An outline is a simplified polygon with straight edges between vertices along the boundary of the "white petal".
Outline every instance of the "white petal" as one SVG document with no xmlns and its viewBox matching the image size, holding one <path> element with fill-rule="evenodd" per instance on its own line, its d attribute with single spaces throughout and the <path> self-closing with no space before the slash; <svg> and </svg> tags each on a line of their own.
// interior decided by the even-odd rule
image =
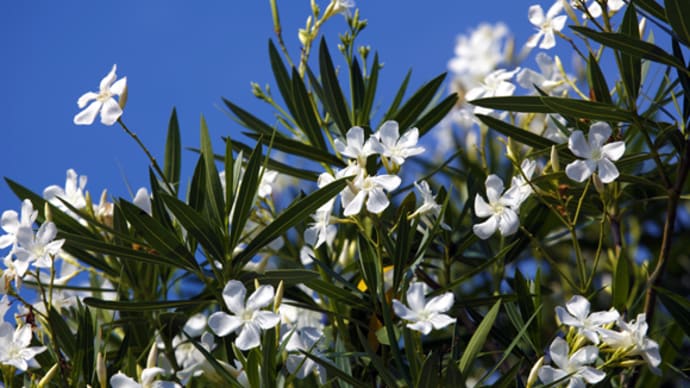
<svg viewBox="0 0 690 388">
<path fill-rule="evenodd" d="M 387 191 L 392 191 L 399 187 L 401 183 L 401 178 L 395 175 L 390 175 L 386 174 L 369 178 L 378 186 L 384 187 Z"/>
<path fill-rule="evenodd" d="M 243 323 L 238 317 L 229 315 L 224 312 L 216 312 L 209 317 L 208 321 L 208 325 L 214 333 L 220 337 L 223 337 L 237 330 Z"/>
<path fill-rule="evenodd" d="M 586 346 L 579 349 L 570 357 L 570 363 L 575 365 L 580 366 L 591 364 L 597 359 L 599 350 L 596 346 L 590 346 Z"/>
<path fill-rule="evenodd" d="M 555 31 L 561 31 L 564 27 L 567 20 L 567 16 L 566 15 L 562 15 L 552 19 L 551 24 L 552 29 Z"/>
<path fill-rule="evenodd" d="M 596 164 L 588 160 L 576 160 L 567 165 L 565 171 L 567 176 L 571 179 L 578 182 L 583 182 L 591 176 L 594 171 Z"/>
<path fill-rule="evenodd" d="M 478 194 L 477 194 L 475 198 L 474 205 L 475 216 L 482 218 L 489 217 L 493 215 L 493 210 L 485 200 Z"/>
<path fill-rule="evenodd" d="M 399 134 L 399 126 L 397 122 L 392 120 L 388 120 L 382 124 L 378 131 L 377 136 L 381 143 L 387 146 L 394 146 L 398 142 Z"/>
<path fill-rule="evenodd" d="M 228 309 L 235 314 L 240 314 L 245 311 L 245 307 L 244 300 L 245 302 L 246 289 L 242 282 L 235 280 L 230 280 L 226 285 L 223 290 L 223 298 Z"/>
<path fill-rule="evenodd" d="M 119 118 L 123 112 L 118 103 L 114 99 L 110 98 L 104 102 L 101 111 L 101 122 L 105 125 L 109 126 L 114 124 Z"/>
<path fill-rule="evenodd" d="M 36 233 L 36 242 L 42 245 L 45 245 L 52 241 L 56 236 L 57 232 L 57 228 L 53 222 L 44 222 Z"/>
<path fill-rule="evenodd" d="M 380 189 L 373 189 L 369 194 L 368 199 L 366 205 L 368 211 L 374 214 L 378 214 L 384 211 L 388 207 L 389 201 L 386 194 Z"/>
<path fill-rule="evenodd" d="M 450 292 L 445 293 L 434 297 L 426 303 L 425 308 L 426 311 L 431 312 L 440 313 L 448 311 L 452 307 L 454 303 L 454 294 Z"/>
<path fill-rule="evenodd" d="M 254 316 L 254 322 L 262 329 L 267 330 L 272 328 L 276 326 L 280 321 L 280 316 L 272 312 L 268 311 L 257 311 Z"/>
<path fill-rule="evenodd" d="M 410 309 L 416 313 L 422 312 L 425 308 L 426 302 L 425 295 L 427 288 L 425 283 L 421 282 L 413 282 L 409 287 L 406 294 L 408 306 L 410 306 Z"/>
<path fill-rule="evenodd" d="M 419 331 L 425 335 L 430 333 L 432 329 L 432 325 L 430 322 L 424 321 L 417 321 L 419 322 L 411 323 L 407 324 L 407 327 L 413 330 Z"/>
<path fill-rule="evenodd" d="M 146 188 L 143 187 L 138 189 L 133 200 L 133 204 L 134 204 L 145 212 L 150 215 L 152 214 L 151 203 L 151 198 Z"/>
<path fill-rule="evenodd" d="M 274 297 L 274 290 L 273 286 L 269 285 L 263 285 L 256 289 L 247 300 L 245 309 L 248 310 L 254 311 L 269 305 L 273 301 Z"/>
<path fill-rule="evenodd" d="M 599 176 L 602 182 L 606 184 L 610 183 L 616 180 L 619 176 L 619 172 L 614 163 L 609 160 L 605 158 L 598 161 L 597 166 Z"/>
<path fill-rule="evenodd" d="M 498 202 L 500 197 L 504 190 L 504 185 L 502 179 L 496 175 L 492 174 L 486 178 L 485 182 L 487 198 L 489 203 L 493 204 Z"/>
<path fill-rule="evenodd" d="M 396 315 L 404 320 L 413 321 L 417 320 L 417 314 L 409 309 L 402 303 L 395 298 L 392 302 L 394 311 Z"/>
<path fill-rule="evenodd" d="M 644 348 L 642 354 L 643 358 L 654 368 L 658 367 L 662 360 L 660 355 L 659 348 L 658 344 L 654 341 L 646 338 L 643 342 L 643 346 Z"/>
<path fill-rule="evenodd" d="M 551 30 L 549 30 L 544 33 L 544 38 L 539 46 L 539 48 L 546 50 L 553 48 L 556 44 L 554 32 Z"/>
<path fill-rule="evenodd" d="M 598 326 L 616 321 L 620 316 L 619 312 L 612 308 L 611 310 L 607 311 L 593 312 L 595 313 L 590 314 L 589 319 L 590 324 L 595 325 L 593 326 Z"/>
<path fill-rule="evenodd" d="M 73 120 L 74 124 L 79 125 L 91 125 L 102 106 L 102 103 L 98 101 L 94 101 L 85 109 L 80 112 L 75 116 Z"/>
<path fill-rule="evenodd" d="M 8 210 L 3 212 L 0 221 L 0 226 L 5 232 L 13 234 L 15 233 L 20 223 L 17 211 L 12 210 Z"/>
<path fill-rule="evenodd" d="M 343 212 L 344 216 L 351 216 L 359 214 L 363 205 L 366 194 L 364 191 L 360 191 L 350 201 L 345 208 Z"/>
<path fill-rule="evenodd" d="M 100 85 L 99 87 L 100 91 L 108 90 L 117 77 L 116 74 L 116 68 L 117 68 L 116 64 L 114 64 L 110 72 L 101 80 Z"/>
<path fill-rule="evenodd" d="M 566 369 L 569 365 L 569 357 L 568 359 L 569 348 L 568 344 L 560 337 L 556 337 L 550 345 L 549 350 L 549 354 L 552 360 L 558 367 L 562 369 Z"/>
<path fill-rule="evenodd" d="M 589 139 L 589 143 L 592 148 L 601 149 L 603 145 L 607 142 L 610 136 L 612 131 L 609 125 L 605 122 L 596 122 L 590 126 L 588 137 Z"/>
<path fill-rule="evenodd" d="M 543 383 L 548 384 L 562 379 L 569 374 L 560 369 L 556 369 L 552 367 L 547 365 L 540 368 L 538 374 L 540 379 Z"/>
<path fill-rule="evenodd" d="M 584 136 L 582 131 L 578 130 L 573 131 L 568 140 L 568 146 L 571 151 L 575 155 L 581 158 L 590 159 L 592 151 L 589 144 L 586 140 Z"/>
<path fill-rule="evenodd" d="M 544 21 L 544 15 L 542 7 L 539 5 L 533 5 L 529 7 L 528 12 L 528 20 L 534 25 L 538 27 L 541 27 L 541 25 Z"/>
<path fill-rule="evenodd" d="M 115 95 L 120 96 L 124 91 L 126 87 L 126 83 L 127 79 L 128 78 L 124 77 L 119 80 L 116 81 L 110 88 L 110 92 Z"/>
<path fill-rule="evenodd" d="M 528 38 L 527 43 L 526 41 L 525 46 L 531 48 L 536 47 L 539 42 L 539 41 L 543 34 L 541 31 L 539 31 Z"/>
<path fill-rule="evenodd" d="M 577 327 L 582 327 L 582 322 L 575 318 L 562 307 L 558 306 L 554 309 L 558 318 L 562 325 Z"/>
<path fill-rule="evenodd" d="M 80 109 L 84 108 L 90 101 L 97 99 L 98 95 L 97 93 L 93 92 L 88 92 L 84 94 L 83 94 L 78 100 L 77 104 Z"/>
<path fill-rule="evenodd" d="M 116 388 L 141 388 L 142 386 L 134 380 L 121 372 L 116 373 L 118 374 L 113 375 L 110 379 L 110 383 L 111 387 Z"/>
<path fill-rule="evenodd" d="M 428 320 L 431 324 L 432 324 L 433 328 L 438 330 L 455 323 L 455 319 L 445 314 L 436 314 L 431 316 Z"/>
<path fill-rule="evenodd" d="M 591 384 L 595 384 L 601 381 L 606 377 L 606 372 L 596 369 L 592 367 L 586 367 L 579 370 L 578 373 L 587 383 Z"/>
<path fill-rule="evenodd" d="M 606 144 L 602 147 L 602 156 L 610 160 L 615 161 L 621 158 L 625 151 L 626 147 L 624 141 L 618 141 Z"/>
<path fill-rule="evenodd" d="M 516 212 L 509 208 L 504 208 L 504 209 L 499 216 L 498 227 L 500 231 L 503 236 L 508 236 L 516 233 L 519 228 L 519 219 Z"/>
<path fill-rule="evenodd" d="M 558 15 L 563 9 L 563 5 L 561 1 L 557 0 L 556 0 L 552 6 L 551 6 L 547 12 L 546 17 L 548 19 L 552 19 Z"/>
<path fill-rule="evenodd" d="M 242 329 L 239 335 L 235 341 L 235 345 L 241 350 L 248 350 L 256 347 L 260 345 L 260 331 L 259 326 L 255 324 L 250 322 L 245 324 Z"/>
<path fill-rule="evenodd" d="M 566 304 L 567 310 L 576 318 L 580 321 L 584 321 L 589 314 L 590 310 L 590 302 L 585 298 L 580 295 L 574 295 Z"/>
<path fill-rule="evenodd" d="M 485 240 L 492 236 L 495 232 L 498 226 L 498 216 L 492 216 L 482 223 L 473 226 L 473 231 L 480 239 Z"/>
<path fill-rule="evenodd" d="M 398 141 L 398 145 L 403 148 L 411 148 L 416 146 L 418 142 L 419 138 L 419 130 L 416 128 L 411 128 L 402 135 Z M 423 148 L 419 147 L 422 151 L 423 151 Z"/>
</svg>

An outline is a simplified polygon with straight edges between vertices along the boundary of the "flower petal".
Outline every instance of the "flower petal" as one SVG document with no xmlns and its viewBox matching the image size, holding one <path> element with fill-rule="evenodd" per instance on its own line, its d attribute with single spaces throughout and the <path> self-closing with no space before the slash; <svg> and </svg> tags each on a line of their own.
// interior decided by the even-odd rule
<svg viewBox="0 0 690 388">
<path fill-rule="evenodd" d="M 360 191 L 352 198 L 343 211 L 343 215 L 347 216 L 351 216 L 359 214 L 363 205 L 366 194 L 364 191 Z"/>
<path fill-rule="evenodd" d="M 492 174 L 486 178 L 485 182 L 487 198 L 490 204 L 497 203 L 502 194 L 504 190 L 504 185 L 502 179 L 496 175 Z"/>
<path fill-rule="evenodd" d="M 79 108 L 82 109 L 91 101 L 97 99 L 98 95 L 97 93 L 93 92 L 88 92 L 80 96 L 80 97 L 77 102 Z"/>
<path fill-rule="evenodd" d="M 549 354 L 552 360 L 559 368 L 563 369 L 567 369 L 569 365 L 569 360 L 568 356 L 569 352 L 569 347 L 567 343 L 560 337 L 556 337 L 550 345 L 549 350 Z"/>
<path fill-rule="evenodd" d="M 126 83 L 127 79 L 128 78 L 124 77 L 115 82 L 110 88 L 110 92 L 115 95 L 120 96 L 124 91 L 126 87 Z"/>
<path fill-rule="evenodd" d="M 216 312 L 209 317 L 208 321 L 208 325 L 215 334 L 220 337 L 224 337 L 233 332 L 243 325 L 243 323 L 238 317 L 230 315 L 224 312 Z"/>
<path fill-rule="evenodd" d="M 417 314 L 415 313 L 397 299 L 392 300 L 394 312 L 397 316 L 405 320 L 412 321 L 417 320 Z"/>
<path fill-rule="evenodd" d="M 582 377 L 587 383 L 591 384 L 595 384 L 601 381 L 606 377 L 606 372 L 596 369 L 592 367 L 585 367 L 578 370 L 578 375 Z"/>
<path fill-rule="evenodd" d="M 114 64 L 111 70 L 101 81 L 99 87 L 100 91 L 103 91 L 108 90 L 117 77 L 116 74 L 116 68 L 117 68 L 116 64 Z"/>
<path fill-rule="evenodd" d="M 588 137 L 590 146 L 593 149 L 601 149 L 603 145 L 607 142 L 610 136 L 612 131 L 610 126 L 605 122 L 596 122 L 590 126 Z"/>
<path fill-rule="evenodd" d="M 448 311 L 452 307 L 454 303 L 454 294 L 450 292 L 445 293 L 434 297 L 427 302 L 424 309 L 428 312 L 440 313 Z"/>
<path fill-rule="evenodd" d="M 230 280 L 226 285 L 223 290 L 223 298 L 227 307 L 232 313 L 240 315 L 245 310 L 245 306 L 244 301 L 245 301 L 246 289 L 242 282 L 235 280 Z"/>
<path fill-rule="evenodd" d="M 589 314 L 591 306 L 589 301 L 585 298 L 580 295 L 574 295 L 566 304 L 566 308 L 574 317 L 580 321 L 584 321 Z"/>
<path fill-rule="evenodd" d="M 366 205 L 368 211 L 374 214 L 378 214 L 384 211 L 389 205 L 389 201 L 387 195 L 380 189 L 373 189 L 369 194 L 368 199 Z"/>
<path fill-rule="evenodd" d="M 534 25 L 540 27 L 543 22 L 544 22 L 544 15 L 542 7 L 539 5 L 533 5 L 529 7 L 528 12 L 528 20 Z"/>
<path fill-rule="evenodd" d="M 583 182 L 591 176 L 594 171 L 596 164 L 588 160 L 576 160 L 567 165 L 565 171 L 567 176 L 571 179 L 577 182 Z"/>
<path fill-rule="evenodd" d="M 262 329 L 267 330 L 272 328 L 276 326 L 280 321 L 280 316 L 270 311 L 259 311 L 255 313 L 253 318 L 254 322 Z"/>
<path fill-rule="evenodd" d="M 498 216 L 492 216 L 485 221 L 479 224 L 473 225 L 473 231 L 480 239 L 485 240 L 492 236 L 495 232 L 498 226 Z"/>
<path fill-rule="evenodd" d="M 625 151 L 626 147 L 624 141 L 618 141 L 610 143 L 603 146 L 601 152 L 602 150 L 602 156 L 612 161 L 616 161 L 621 158 Z"/>
<path fill-rule="evenodd" d="M 235 341 L 235 345 L 241 350 L 248 350 L 256 347 L 260 345 L 260 331 L 259 326 L 254 323 L 250 322 L 244 325 L 239 335 Z"/>
<path fill-rule="evenodd" d="M 246 303 L 245 309 L 247 310 L 254 311 L 267 306 L 273 301 L 274 297 L 274 290 L 273 286 L 269 285 L 263 285 L 258 288 L 251 294 Z"/>
<path fill-rule="evenodd" d="M 432 329 L 432 325 L 430 322 L 426 321 L 417 321 L 419 322 L 410 323 L 406 325 L 409 329 L 415 330 L 420 332 L 426 335 L 430 333 Z"/>
<path fill-rule="evenodd" d="M 103 105 L 101 111 L 101 120 L 102 124 L 110 126 L 114 124 L 119 118 L 123 112 L 118 103 L 112 98 L 110 98 L 103 102 Z"/>
<path fill-rule="evenodd" d="M 94 101 L 85 109 L 80 112 L 75 116 L 73 120 L 74 124 L 79 125 L 91 125 L 102 106 L 102 103 L 98 101 Z"/>
<path fill-rule="evenodd" d="M 610 183 L 616 180 L 619 176 L 619 172 L 617 168 L 614 163 L 609 160 L 605 158 L 598 161 L 597 166 L 599 176 L 602 182 L 606 184 Z"/>
<path fill-rule="evenodd" d="M 586 140 L 582 131 L 578 130 L 573 131 L 568 140 L 568 147 L 571 151 L 575 155 L 581 158 L 588 159 L 591 157 L 592 151 L 590 145 Z"/>
<path fill-rule="evenodd" d="M 485 200 L 477 193 L 474 203 L 474 207 L 475 215 L 482 218 L 489 217 L 493 215 L 493 210 Z"/>
<path fill-rule="evenodd" d="M 457 321 L 453 318 L 445 314 L 433 314 L 428 320 L 432 325 L 434 329 L 438 330 L 450 325 L 456 322 Z"/>
<path fill-rule="evenodd" d="M 556 369 L 552 367 L 547 365 L 540 368 L 538 374 L 541 381 L 546 384 L 549 384 L 553 382 L 558 381 L 568 376 L 568 373 L 560 369 Z"/>
<path fill-rule="evenodd" d="M 597 347 L 589 345 L 591 346 L 585 346 L 577 350 L 570 358 L 570 362 L 571 366 L 581 366 L 591 364 L 597 359 L 599 351 Z"/>
<path fill-rule="evenodd" d="M 516 212 L 510 208 L 504 208 L 499 216 L 498 227 L 500 231 L 503 236 L 508 236 L 516 233 L 519 228 L 519 219 Z"/>
</svg>

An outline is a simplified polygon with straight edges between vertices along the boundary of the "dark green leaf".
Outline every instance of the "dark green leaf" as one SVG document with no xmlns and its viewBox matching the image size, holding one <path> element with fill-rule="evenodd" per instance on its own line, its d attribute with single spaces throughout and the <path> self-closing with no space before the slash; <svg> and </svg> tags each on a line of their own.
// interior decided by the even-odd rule
<svg viewBox="0 0 690 388">
<path fill-rule="evenodd" d="M 676 35 L 676 38 L 687 46 L 690 46 L 690 3 L 686 0 L 664 0 L 665 12 L 668 21 Z"/>
<path fill-rule="evenodd" d="M 182 300 L 160 301 L 147 301 L 143 302 L 123 301 L 114 301 L 106 300 L 90 297 L 86 297 L 83 302 L 89 306 L 109 310 L 140 312 L 159 310 L 165 310 L 183 307 L 198 306 L 203 301 L 195 300 Z"/>
<path fill-rule="evenodd" d="M 416 382 L 416 387 L 420 388 L 425 387 L 436 387 L 440 386 L 439 378 L 441 370 L 441 355 L 437 352 L 432 351 L 427 357 L 423 365 L 422 370 Z"/>
<path fill-rule="evenodd" d="M 361 108 L 356 117 L 355 125 L 366 126 L 370 126 L 370 116 L 372 111 L 378 83 L 378 77 L 380 66 L 378 58 L 378 54 L 375 54 L 371 69 L 371 73 L 366 82 L 366 87 Z"/>
<path fill-rule="evenodd" d="M 658 287 L 655 287 L 659 298 L 676 322 L 682 329 L 689 338 L 690 336 L 690 302 L 685 298 L 669 290 Z"/>
<path fill-rule="evenodd" d="M 453 93 L 447 97 L 427 112 L 414 123 L 414 127 L 418 128 L 420 137 L 425 134 L 446 116 L 459 100 L 457 94 Z"/>
<path fill-rule="evenodd" d="M 552 141 L 530 132 L 526 130 L 512 125 L 490 116 L 486 115 L 477 114 L 476 117 L 489 127 L 496 130 L 505 135 L 510 137 L 514 140 L 531 147 L 539 149 L 546 149 L 557 144 Z"/>
<path fill-rule="evenodd" d="M 275 78 L 280 93 L 287 106 L 289 111 L 295 113 L 294 105 L 292 85 L 289 74 L 283 62 L 279 53 L 272 40 L 269 40 L 269 55 L 272 71 Z"/>
<path fill-rule="evenodd" d="M 354 378 L 351 374 L 346 373 L 334 365 L 329 361 L 321 358 L 308 352 L 302 351 L 303 354 L 317 363 L 323 366 L 326 370 L 328 375 L 337 378 L 339 381 L 348 383 L 354 387 L 364 388 L 368 386 L 367 385 Z"/>
<path fill-rule="evenodd" d="M 52 336 L 52 340 L 56 342 L 56 346 L 62 350 L 68 358 L 74 358 L 76 351 L 76 342 L 73 334 L 67 324 L 64 320 L 62 314 L 60 313 L 51 306 L 48 315 L 48 320 Z"/>
<path fill-rule="evenodd" d="M 553 110 L 547 107 L 540 96 L 512 96 L 508 97 L 498 97 L 484 98 L 468 101 L 473 105 L 494 109 L 516 112 L 553 113 Z"/>
<path fill-rule="evenodd" d="M 231 221 L 230 240 L 229 246 L 231 251 L 236 247 L 239 242 L 253 207 L 260 182 L 259 177 L 262 160 L 261 144 L 259 143 L 253 151 L 251 155 L 244 171 L 235 201 L 233 217 Z"/>
<path fill-rule="evenodd" d="M 641 9 L 663 22 L 667 22 L 664 8 L 659 5 L 655 0 L 635 0 L 634 4 Z"/>
<path fill-rule="evenodd" d="M 393 114 L 391 118 L 397 121 L 401 129 L 407 129 L 414 123 L 431 102 L 442 84 L 446 76 L 445 72 L 425 84 L 421 87 Z"/>
<path fill-rule="evenodd" d="M 639 56 L 627 54 L 626 52 L 620 52 L 621 77 L 628 95 L 628 107 L 633 110 L 636 105 L 636 101 L 639 91 L 641 80 L 641 59 Z M 620 28 L 620 33 L 631 39 L 631 41 L 640 41 L 639 27 L 635 7 L 629 5 L 626 9 Z"/>
<path fill-rule="evenodd" d="M 303 157 L 316 162 L 321 162 L 341 167 L 345 167 L 346 165 L 340 158 L 326 151 L 326 149 L 320 149 L 298 141 L 286 138 L 276 138 L 273 140 L 272 147 L 276 149 L 292 155 Z M 248 133 L 243 133 L 253 139 L 261 141 L 266 144 L 271 140 L 256 134 Z"/>
<path fill-rule="evenodd" d="M 360 118 L 361 112 L 365 102 L 364 100 L 365 96 L 365 85 L 362 73 L 358 60 L 354 58 L 350 67 L 350 79 L 351 91 L 352 105 L 354 116 L 352 120 L 355 125 L 364 125 L 357 120 Z"/>
<path fill-rule="evenodd" d="M 384 115 L 384 120 L 391 119 L 393 115 L 397 112 L 400 105 L 401 104 L 407 89 L 409 82 L 411 76 L 412 70 L 409 70 L 396 94 L 393 101 L 388 109 Z"/>
<path fill-rule="evenodd" d="M 341 89 L 333 63 L 324 37 L 320 41 L 319 56 L 319 67 L 321 75 L 322 87 L 323 95 L 320 97 L 327 111 L 333 119 L 342 137 L 352 126 L 348 112 L 348 107 Z M 310 77 L 310 82 L 313 84 L 318 82 Z"/>
<path fill-rule="evenodd" d="M 247 128 L 260 134 L 268 135 L 272 135 L 275 130 L 270 126 L 255 116 L 224 98 L 223 97 L 223 101 L 228 108 L 236 115 L 238 119 L 240 124 Z"/>
<path fill-rule="evenodd" d="M 262 284 L 267 283 L 276 283 L 283 281 L 286 286 L 290 286 L 308 282 L 313 279 L 319 278 L 319 273 L 314 271 L 301 269 L 277 269 L 275 270 L 267 270 L 260 278 Z"/>
<path fill-rule="evenodd" d="M 590 53 L 587 64 L 588 68 L 588 81 L 596 101 L 602 102 L 608 104 L 612 104 L 612 101 L 607 83 L 596 58 Z"/>
<path fill-rule="evenodd" d="M 204 160 L 205 172 L 204 178 L 205 186 L 205 203 L 211 222 L 218 226 L 224 225 L 225 216 L 224 209 L 225 209 L 224 198 L 219 173 L 215 164 L 214 155 L 206 121 L 202 115 L 200 125 L 200 141 L 201 153 Z"/>
<path fill-rule="evenodd" d="M 370 310 L 371 306 L 363 300 L 360 293 L 359 295 L 352 292 L 349 292 L 336 284 L 319 279 L 312 279 L 305 283 L 305 285 L 319 294 L 335 300 L 348 306 L 354 308 L 358 308 L 366 310 Z"/>
<path fill-rule="evenodd" d="M 613 307 L 619 311 L 627 311 L 626 305 L 629 297 L 630 283 L 630 271 L 628 259 L 625 255 L 621 254 L 618 259 L 614 274 L 612 294 L 612 301 Z"/>
<path fill-rule="evenodd" d="M 294 202 L 254 238 L 240 254 L 234 259 L 239 263 L 240 267 L 247 263 L 259 250 L 263 248 L 276 238 L 283 234 L 290 228 L 303 221 L 313 214 L 320 207 L 336 195 L 345 187 L 348 181 L 344 178 L 335 181 L 307 196 L 299 200 Z"/>
<path fill-rule="evenodd" d="M 608 47 L 622 51 L 630 55 L 636 56 L 656 62 L 674 67 L 688 73 L 688 71 L 676 58 L 654 44 L 639 40 L 635 40 L 625 35 L 619 33 L 603 32 L 598 32 L 585 27 L 571 26 L 572 30 L 598 42 Z"/>
<path fill-rule="evenodd" d="M 266 165 L 267 168 L 287 175 L 302 179 L 313 181 L 316 182 L 320 173 L 318 172 L 296 168 L 281 162 L 268 158 Z M 232 145 L 233 149 L 239 150 L 245 153 L 249 153 L 253 150 L 249 146 L 239 142 L 233 142 Z M 279 138 L 274 138 L 274 144 L 277 139 Z"/>
<path fill-rule="evenodd" d="M 169 124 L 165 149 L 164 172 L 166 180 L 178 191 L 180 181 L 181 161 L 181 141 L 179 125 L 175 108 L 174 107 L 169 122 Z"/>
<path fill-rule="evenodd" d="M 292 86 L 294 111 L 292 113 L 296 121 L 300 128 L 310 141 L 312 146 L 320 150 L 325 150 L 327 149 L 315 111 L 312 104 L 312 100 L 307 91 L 303 81 L 296 69 L 293 68 L 292 79 Z"/>
<path fill-rule="evenodd" d="M 620 109 L 615 106 L 599 102 L 553 97 L 541 97 L 544 104 L 554 112 L 566 116 L 570 116 L 580 118 L 586 118 L 591 120 L 610 121 L 616 122 L 621 121 L 626 122 L 632 120 L 633 117 L 631 113 Z"/>
<path fill-rule="evenodd" d="M 499 311 L 501 302 L 499 298 L 483 319 L 472 336 L 459 362 L 459 368 L 462 374 L 464 375 L 475 360 L 479 352 L 483 346 L 491 329 Z"/>
</svg>

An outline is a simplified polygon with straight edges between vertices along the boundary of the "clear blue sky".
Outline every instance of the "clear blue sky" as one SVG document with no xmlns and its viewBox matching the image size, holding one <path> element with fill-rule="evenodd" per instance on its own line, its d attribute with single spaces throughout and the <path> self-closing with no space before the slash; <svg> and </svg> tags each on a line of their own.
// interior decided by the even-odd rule
<svg viewBox="0 0 690 388">
<path fill-rule="evenodd" d="M 10 177 L 38 193 L 51 184 L 64 185 L 66 169 L 72 168 L 89 179 L 87 188 L 95 197 L 106 187 L 115 195 L 129 197 L 123 178 L 127 178 L 133 189 L 147 185 L 147 159 L 132 140 L 116 125 L 106 128 L 97 119 L 93 126 L 75 126 L 71 120 L 78 111 L 77 98 L 86 91 L 97 90 L 98 83 L 115 62 L 118 66 L 118 75 L 128 77 L 129 98 L 123 119 L 145 142 L 157 158 L 162 161 L 167 123 L 172 107 L 177 106 L 181 126 L 183 146 L 197 146 L 199 116 L 204 113 L 219 150 L 221 136 L 242 130 L 221 109 L 221 97 L 225 97 L 254 112 L 263 106 L 251 95 L 250 82 L 255 81 L 262 85 L 273 82 L 267 52 L 267 43 L 273 32 L 268 0 L 244 1 L 121 0 L 116 2 L 84 1 L 5 1 L 0 4 L 0 86 L 0 130 L 3 146 L 0 155 L 0 177 Z M 533 31 L 527 19 L 527 9 L 534 1 L 385 1 L 359 0 L 357 4 L 369 24 L 359 41 L 378 50 L 385 64 L 380 87 L 386 102 L 409 68 L 413 68 L 413 88 L 444 71 L 453 51 L 456 35 L 467 32 L 481 22 L 506 21 L 520 45 Z M 297 53 L 296 32 L 309 14 L 309 0 L 284 0 L 279 3 L 285 38 L 293 52 Z M 0 212 L 9 209 L 19 210 L 20 202 L 2 181 L 0 185 Z M 329 23 L 331 47 L 335 49 L 337 33 L 346 29 L 344 18 L 338 17 Z M 188 178 L 196 158 L 191 152 L 184 152 L 183 178 Z M 328 0 L 316 0 L 325 7 Z M 263 114 L 265 119 L 272 123 L 270 115 Z M 541 1 L 547 9 L 550 1 Z"/>
</svg>

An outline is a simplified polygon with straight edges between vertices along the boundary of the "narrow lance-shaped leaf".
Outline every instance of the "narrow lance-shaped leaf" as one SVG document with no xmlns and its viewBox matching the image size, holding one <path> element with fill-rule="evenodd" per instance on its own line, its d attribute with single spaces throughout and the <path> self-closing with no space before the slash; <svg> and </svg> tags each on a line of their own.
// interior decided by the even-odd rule
<svg viewBox="0 0 690 388">
<path fill-rule="evenodd" d="M 319 53 L 319 67 L 321 75 L 321 80 L 323 91 L 322 102 L 328 112 L 333 118 L 342 136 L 352 127 L 348 112 L 348 107 L 341 89 L 337 76 L 325 39 L 321 38 Z M 314 79 L 309 80 L 314 83 Z"/>
<path fill-rule="evenodd" d="M 404 103 L 402 107 L 393 114 L 392 118 L 398 122 L 401 128 L 407 128 L 414 123 L 431 102 L 445 79 L 446 73 L 443 73 L 425 84 L 421 87 Z"/>
<path fill-rule="evenodd" d="M 376 52 L 372 65 L 370 75 L 366 81 L 366 87 L 361 108 L 357 113 L 356 119 L 354 124 L 362 126 L 370 126 L 370 116 L 372 111 L 378 83 L 378 77 L 380 66 L 377 53 Z"/>
<path fill-rule="evenodd" d="M 321 162 L 341 167 L 345 167 L 347 165 L 341 159 L 330 153 L 324 148 L 318 148 L 295 140 L 279 137 L 273 139 L 272 147 L 278 150 L 293 155 L 306 158 L 312 161 Z M 267 145 L 271 140 L 257 134 L 249 133 L 243 133 L 251 138 L 261 142 Z"/>
<path fill-rule="evenodd" d="M 620 55 L 621 77 L 628 96 L 628 105 L 629 109 L 634 110 L 636 106 L 636 100 L 638 96 L 641 80 L 641 57 L 629 54 L 621 51 Z M 627 6 L 620 28 L 620 32 L 628 37 L 632 40 L 640 41 L 640 36 L 637 17 L 634 6 Z"/>
<path fill-rule="evenodd" d="M 587 64 L 588 72 L 588 81 L 596 101 L 602 102 L 608 104 L 612 104 L 612 102 L 607 83 L 596 58 L 590 53 Z"/>
<path fill-rule="evenodd" d="M 259 184 L 259 177 L 262 160 L 261 144 L 259 143 L 253 151 L 242 176 L 233 210 L 233 216 L 231 221 L 230 240 L 230 250 L 233 250 L 239 242 L 251 212 L 251 209 L 254 204 Z"/>
<path fill-rule="evenodd" d="M 284 233 L 290 228 L 305 220 L 311 215 L 320 207 L 336 195 L 344 188 L 347 183 L 347 178 L 341 178 L 331 183 L 311 194 L 297 201 L 292 204 L 254 238 L 247 246 L 235 259 L 240 267 L 247 263 L 259 250 Z"/>
<path fill-rule="evenodd" d="M 482 349 L 499 311 L 501 303 L 500 298 L 489 311 L 478 326 L 471 338 L 459 362 L 459 369 L 464 376 L 468 370 L 468 369 L 475 360 L 480 350 Z"/>
<path fill-rule="evenodd" d="M 686 0 L 664 0 L 665 12 L 668 21 L 676 35 L 677 39 L 684 43 L 686 46 L 690 46 L 690 3 Z"/>
<path fill-rule="evenodd" d="M 320 150 L 326 150 L 327 148 L 313 107 L 311 98 L 308 93 L 302 79 L 296 69 L 293 68 L 292 81 L 293 115 L 298 124 L 309 140 L 312 146 Z"/>
<path fill-rule="evenodd" d="M 316 182 L 320 173 L 315 171 L 300 169 L 275 160 L 275 159 L 268 157 L 266 161 L 266 168 L 297 178 Z M 240 151 L 247 154 L 251 154 L 252 148 L 243 143 L 235 141 L 232 144 L 233 149 Z M 239 166 L 241 164 L 236 162 L 235 166 Z M 256 140 L 262 143 L 264 140 Z M 239 156 L 236 160 L 240 160 Z"/>
<path fill-rule="evenodd" d="M 473 105 L 494 109 L 516 112 L 550 113 L 553 113 L 552 109 L 547 107 L 540 96 L 511 96 L 507 97 L 495 97 L 476 99 L 468 102 Z"/>
<path fill-rule="evenodd" d="M 272 71 L 275 78 L 278 89 L 282 97 L 290 112 L 295 112 L 293 97 L 291 79 L 289 74 L 283 62 L 279 53 L 272 40 L 269 40 L 269 57 Z"/>
<path fill-rule="evenodd" d="M 164 173 L 167 180 L 173 187 L 176 191 L 179 189 L 181 165 L 181 141 L 179 125 L 176 110 L 174 107 L 169 121 L 167 137 L 165 149 L 164 169 Z"/>
<path fill-rule="evenodd" d="M 523 144 L 539 149 L 551 148 L 550 147 L 556 144 L 548 139 L 547 139 L 523 129 L 504 122 L 503 121 L 487 115 L 476 114 L 478 119 L 489 127 L 496 130 L 509 137 Z"/>
<path fill-rule="evenodd" d="M 204 159 L 205 175 L 205 205 L 211 219 L 216 225 L 220 226 L 224 225 L 224 220 L 225 216 L 224 212 L 225 206 L 219 174 L 215 164 L 214 155 L 207 125 L 204 117 L 202 115 L 200 125 L 200 139 L 201 153 Z"/>
</svg>

